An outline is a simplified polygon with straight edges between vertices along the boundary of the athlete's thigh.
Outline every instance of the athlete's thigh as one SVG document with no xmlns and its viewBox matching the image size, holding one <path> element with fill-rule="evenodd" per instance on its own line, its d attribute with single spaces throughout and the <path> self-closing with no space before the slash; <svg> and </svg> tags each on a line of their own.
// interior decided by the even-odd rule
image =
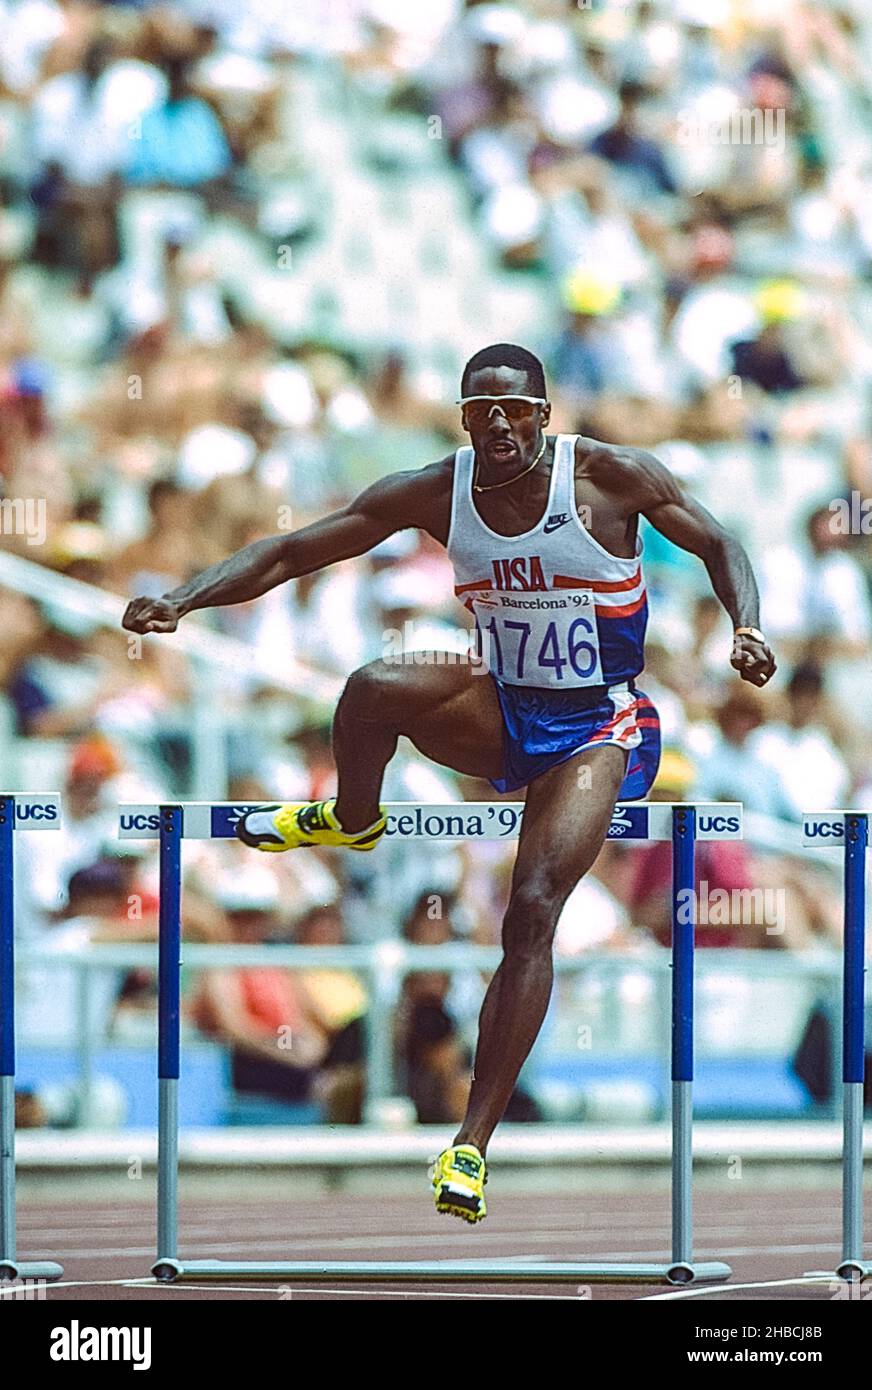
<svg viewBox="0 0 872 1390">
<path fill-rule="evenodd" d="M 422 753 L 436 762 L 467 775 L 497 779 L 503 774 L 502 740 L 503 736 L 502 712 L 492 679 L 482 667 L 463 661 L 450 664 L 444 662 L 445 653 L 420 653 L 429 660 L 402 669 L 408 697 L 400 719 L 400 730 Z"/>
<path fill-rule="evenodd" d="M 512 886 L 513 890 L 532 881 L 548 898 L 563 900 L 593 863 L 606 837 L 625 771 L 627 752 L 614 745 L 602 745 L 586 749 L 533 780 L 528 786 Z"/>
</svg>

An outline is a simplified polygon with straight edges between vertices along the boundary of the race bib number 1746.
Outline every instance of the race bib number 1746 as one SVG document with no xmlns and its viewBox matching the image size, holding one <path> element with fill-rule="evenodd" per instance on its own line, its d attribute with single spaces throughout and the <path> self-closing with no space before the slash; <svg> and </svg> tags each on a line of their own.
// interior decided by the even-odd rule
<svg viewBox="0 0 872 1390">
<path fill-rule="evenodd" d="M 523 593 L 494 590 L 474 600 L 473 606 L 478 627 L 482 659 L 492 674 L 510 683 L 538 687 L 569 688 L 604 684 L 592 590 L 568 589 L 541 593 Z"/>
</svg>

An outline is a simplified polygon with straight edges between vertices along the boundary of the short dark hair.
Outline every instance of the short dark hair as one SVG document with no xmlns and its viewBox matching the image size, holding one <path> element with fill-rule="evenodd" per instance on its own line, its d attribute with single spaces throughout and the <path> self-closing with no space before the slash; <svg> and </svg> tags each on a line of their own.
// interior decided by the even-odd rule
<svg viewBox="0 0 872 1390">
<path fill-rule="evenodd" d="M 464 368 L 461 380 L 461 395 L 468 395 L 469 379 L 473 373 L 486 368 L 505 367 L 524 372 L 528 379 L 531 389 L 531 394 L 546 398 L 547 392 L 543 364 L 534 354 L 516 344 L 498 343 L 484 348 L 471 357 Z"/>
</svg>

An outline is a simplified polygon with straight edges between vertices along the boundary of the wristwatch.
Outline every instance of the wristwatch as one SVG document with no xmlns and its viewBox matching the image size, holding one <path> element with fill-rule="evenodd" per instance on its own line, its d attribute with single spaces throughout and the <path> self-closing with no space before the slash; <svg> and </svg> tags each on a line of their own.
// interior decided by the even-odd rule
<svg viewBox="0 0 872 1390">
<path fill-rule="evenodd" d="M 763 634 L 758 628 L 752 627 L 742 627 L 734 629 L 734 636 L 747 635 L 757 642 L 765 645 L 765 638 Z"/>
</svg>

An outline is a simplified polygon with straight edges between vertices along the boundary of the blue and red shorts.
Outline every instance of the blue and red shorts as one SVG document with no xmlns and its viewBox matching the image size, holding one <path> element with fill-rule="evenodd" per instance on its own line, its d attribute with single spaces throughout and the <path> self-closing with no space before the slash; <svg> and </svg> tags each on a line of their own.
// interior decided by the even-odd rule
<svg viewBox="0 0 872 1390">
<path fill-rule="evenodd" d="M 501 706 L 503 721 L 503 777 L 490 782 L 498 792 L 513 792 L 584 749 L 610 743 L 629 751 L 625 776 L 619 792 L 618 801 L 638 800 L 647 794 L 657 774 L 660 758 L 660 722 L 655 706 L 631 679 L 609 687 L 602 686 L 565 691 L 509 685 L 492 676 Z"/>
</svg>

